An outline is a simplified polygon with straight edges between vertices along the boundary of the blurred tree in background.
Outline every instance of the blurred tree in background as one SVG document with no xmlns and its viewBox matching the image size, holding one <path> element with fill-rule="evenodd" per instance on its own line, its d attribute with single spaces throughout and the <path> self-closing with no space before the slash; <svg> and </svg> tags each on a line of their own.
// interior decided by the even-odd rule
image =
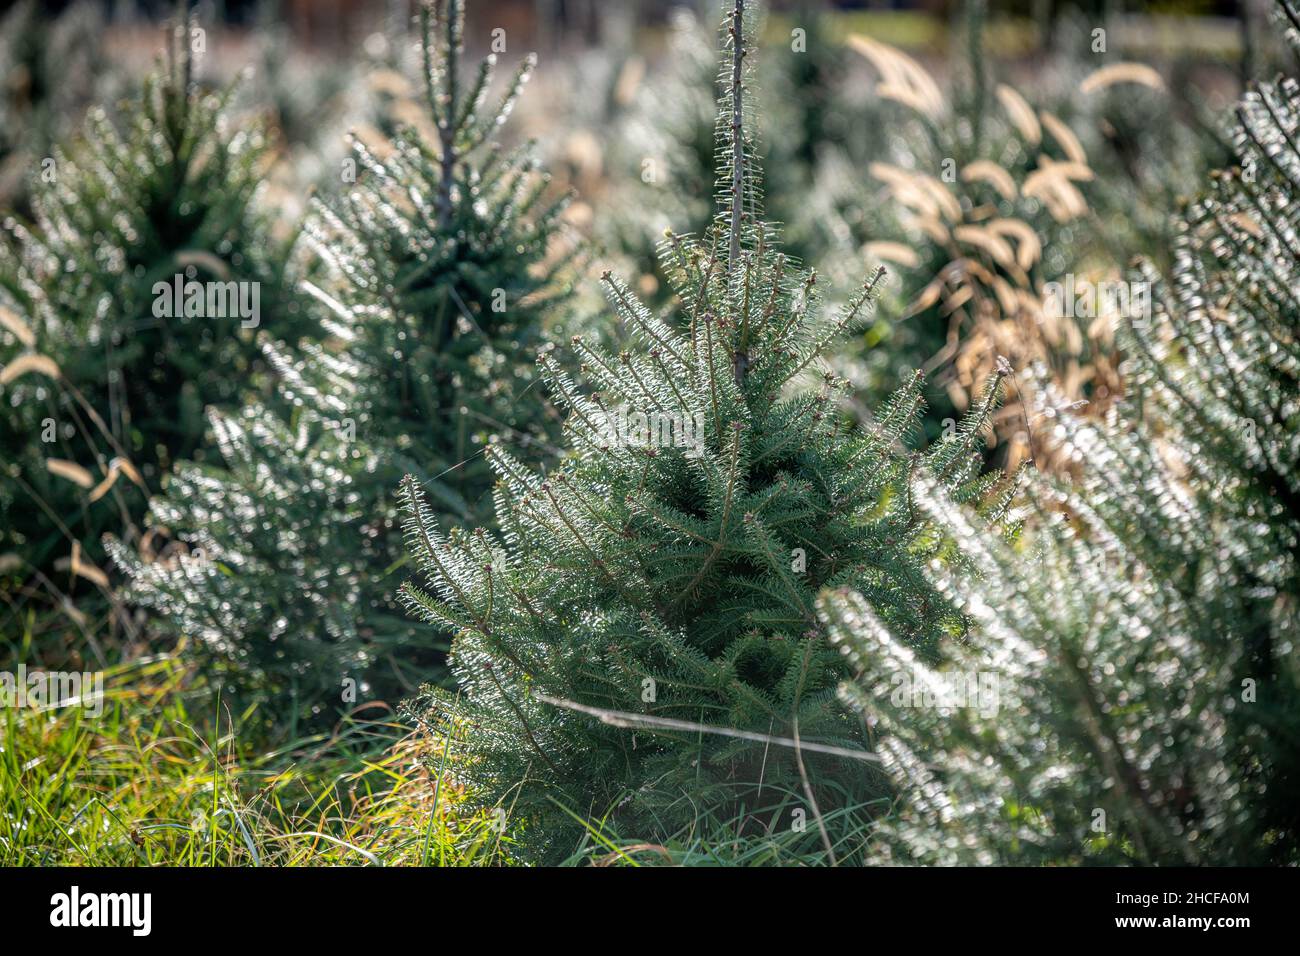
<svg viewBox="0 0 1300 956">
<path fill-rule="evenodd" d="M 0 549 L 22 556 L 10 580 L 23 582 L 22 604 L 35 595 L 63 604 L 52 578 L 56 568 L 106 590 L 99 536 L 112 528 L 134 539 L 150 494 L 177 458 L 197 455 L 205 445 L 203 410 L 209 404 L 236 404 L 252 391 L 261 357 L 254 340 L 256 326 L 291 341 L 317 331 L 286 272 L 287 242 L 274 236 L 271 217 L 257 203 L 269 156 L 265 132 L 258 125 L 234 125 L 228 105 L 234 89 L 206 94 L 194 78 L 190 34 L 174 30 L 166 62 L 151 74 L 117 125 L 101 110 L 91 111 L 84 137 L 45 159 L 32 171 L 33 222 L 6 218 L 7 241 L 0 248 L 0 315 L 6 317 L 0 381 L 6 411 L 0 430 L 6 459 L 0 481 Z M 167 291 L 192 280 L 221 288 L 223 303 L 210 315 L 208 301 L 179 305 Z"/>
<path fill-rule="evenodd" d="M 484 521 L 491 479 L 484 460 L 490 443 L 500 440 L 528 461 L 546 461 L 553 422 L 534 382 L 536 349 L 543 343 L 544 315 L 560 310 L 567 296 L 573 244 L 563 242 L 557 222 L 566 198 L 551 195 L 530 149 L 506 150 L 495 139 L 526 82 L 533 60 L 525 57 L 499 99 L 489 99 L 495 56 L 469 75 L 464 68 L 463 5 L 449 0 L 422 7 L 419 125 L 397 122 L 392 141 L 375 131 L 355 139 L 342 167 L 343 191 L 318 202 L 306 229 L 313 249 L 328 266 L 320 282 L 304 283 L 331 341 L 297 350 L 283 344 L 267 346 L 293 411 L 286 422 L 265 406 L 211 414 L 224 457 L 220 466 L 186 463 L 153 509 L 154 524 L 175 538 L 168 554 L 136 553 L 118 544 L 113 554 L 131 577 L 130 598 L 155 611 L 175 636 L 189 635 L 229 692 L 244 701 L 258 700 L 272 719 L 334 719 L 345 705 L 395 697 L 442 673 L 444 641 L 413 625 L 394 601 L 405 558 L 394 493 L 402 475 L 413 475 L 451 521 Z"/>
</svg>

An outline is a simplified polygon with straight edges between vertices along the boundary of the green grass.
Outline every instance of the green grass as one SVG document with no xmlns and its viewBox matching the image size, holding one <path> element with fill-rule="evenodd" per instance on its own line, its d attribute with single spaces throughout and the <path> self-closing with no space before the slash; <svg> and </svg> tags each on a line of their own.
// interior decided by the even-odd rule
<svg viewBox="0 0 1300 956">
<path fill-rule="evenodd" d="M 53 710 L 0 708 L 0 866 L 157 866 L 510 865 L 512 845 L 501 813 L 469 812 L 439 743 L 394 720 L 343 719 L 331 732 L 276 742 L 250 715 L 234 716 L 177 654 L 123 664 L 106 671 L 103 710 L 97 717 L 77 706 Z M 603 821 L 583 821 L 586 836 L 565 862 L 575 866 L 774 866 L 858 863 L 881 805 L 851 805 L 793 825 L 793 811 L 806 805 L 800 793 L 772 791 L 762 806 L 726 820 L 702 816 L 670 839 L 655 843 L 617 832 Z"/>
<path fill-rule="evenodd" d="M 763 805 L 723 818 L 701 813 L 687 826 L 665 840 L 652 842 L 619 832 L 603 821 L 585 820 L 571 813 L 586 829 L 583 844 L 564 862 L 568 865 L 617 866 L 712 866 L 735 867 L 770 866 L 838 866 L 862 864 L 870 843 L 874 820 L 889 809 L 889 799 L 883 798 L 862 802 L 850 798 L 845 790 L 841 806 L 820 814 L 807 814 L 808 803 L 802 793 L 769 787 Z"/>
<path fill-rule="evenodd" d="M 255 706 L 237 714 L 191 663 L 182 646 L 167 654 L 133 660 L 103 670 L 103 708 L 0 706 L 0 866 L 461 866 L 517 864 L 508 808 L 472 812 L 440 738 L 393 718 L 363 719 L 381 708 L 360 708 L 325 732 L 301 735 L 291 727 L 273 728 Z M 854 804 L 848 797 L 822 816 L 806 816 L 803 794 L 767 788 L 762 804 L 726 820 L 698 812 L 690 825 L 660 841 L 620 832 L 607 821 L 580 819 L 583 835 L 563 863 L 572 866 L 817 866 L 861 863 L 876 818 L 888 801 Z M 87 668 L 84 650 L 57 663 L 42 659 L 29 636 L 8 645 L 9 657 L 27 661 L 28 669 Z"/>
<path fill-rule="evenodd" d="M 495 817 L 460 810 L 461 797 L 433 743 L 394 721 L 345 719 L 330 733 L 277 742 L 251 730 L 250 721 L 232 716 L 176 655 L 119 665 L 105 672 L 105 702 L 97 718 L 78 706 L 52 710 L 0 708 L 0 865 L 133 866 L 476 865 L 509 863 L 508 844 Z"/>
</svg>

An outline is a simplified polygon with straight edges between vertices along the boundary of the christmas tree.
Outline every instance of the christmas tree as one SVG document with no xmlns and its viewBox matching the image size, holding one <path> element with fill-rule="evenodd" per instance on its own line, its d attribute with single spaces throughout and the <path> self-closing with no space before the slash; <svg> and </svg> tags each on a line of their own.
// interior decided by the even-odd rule
<svg viewBox="0 0 1300 956">
<path fill-rule="evenodd" d="M 641 279 L 633 284 L 649 306 L 664 306 L 672 300 L 672 290 L 656 248 L 665 228 L 701 234 L 711 221 L 712 190 L 718 171 L 715 138 L 716 100 L 725 88 L 715 69 L 713 30 L 707 17 L 683 7 L 671 10 L 669 46 L 664 64 L 651 71 L 641 62 L 620 74 L 615 93 L 627 97 L 627 107 L 612 121 L 603 115 L 604 154 L 612 178 L 601 208 L 610 210 L 594 222 L 595 237 L 604 247 L 627 258 L 626 268 Z M 828 247 L 815 214 L 806 209 L 814 190 L 819 155 L 830 144 L 857 138 L 859 125 L 850 122 L 840 92 L 845 54 L 833 40 L 823 17 L 806 6 L 791 18 L 790 45 L 777 44 L 771 55 L 755 65 L 758 87 L 764 89 L 773 127 L 783 133 L 759 144 L 766 169 L 765 206 L 776 221 L 786 223 L 782 233 L 786 254 L 817 262 Z M 858 281 L 855 273 L 846 283 L 846 292 Z M 706 7 L 722 9 L 726 4 L 711 3 Z"/>
<path fill-rule="evenodd" d="M 975 530 L 930 487 L 916 496 L 986 573 L 980 583 L 943 582 L 943 590 L 975 621 L 969 640 L 946 648 L 944 667 L 930 666 L 862 597 L 843 593 L 823 600 L 823 619 L 860 670 L 843 694 L 869 718 L 878 749 L 903 799 L 878 831 L 877 859 L 920 863 L 1295 864 L 1300 826 L 1300 668 L 1294 640 L 1300 625 L 1300 490 L 1296 327 L 1295 194 L 1300 168 L 1294 133 L 1300 118 L 1300 87 L 1290 78 L 1258 86 L 1238 106 L 1240 167 L 1220 176 L 1179 223 L 1170 281 L 1148 265 L 1135 279 L 1155 286 L 1155 312 L 1126 323 L 1130 396 L 1101 423 L 1083 421 L 1060 409 L 1048 418 L 1064 448 L 1088 464 L 1079 486 L 1034 485 L 1038 513 L 1030 551 L 1009 549 Z M 1280 8 L 1290 42 L 1300 42 L 1300 18 L 1290 2 Z"/>
<path fill-rule="evenodd" d="M 306 232 L 330 269 L 320 284 L 306 284 L 336 344 L 304 347 L 266 346 L 285 398 L 295 409 L 286 421 L 261 406 L 212 417 L 223 455 L 222 467 L 186 463 L 153 511 L 154 524 L 170 529 L 173 545 L 156 555 L 114 547 L 114 557 L 132 576 L 131 598 L 157 611 L 174 632 L 195 637 L 230 693 L 269 701 L 276 717 L 336 715 L 338 706 L 397 695 L 439 675 L 445 643 L 427 636 L 394 602 L 404 548 L 394 491 L 402 474 L 416 474 L 437 499 L 440 513 L 458 521 L 480 517 L 490 486 L 482 454 L 496 435 L 535 461 L 546 459 L 548 423 L 541 395 L 529 394 L 543 315 L 567 295 L 567 257 L 556 220 L 564 201 L 552 199 L 528 149 L 505 154 L 494 140 L 527 76 L 532 58 L 525 60 L 495 108 L 485 108 L 496 57 L 486 58 L 469 86 L 462 77 L 463 7 L 450 0 L 421 8 L 424 103 L 432 122 L 430 137 L 406 126 L 391 143 L 365 145 L 357 139 L 343 172 L 357 182 L 331 205 L 323 202 Z"/>
<path fill-rule="evenodd" d="M 285 250 L 257 201 L 268 153 L 265 135 L 255 124 L 234 129 L 228 105 L 234 89 L 204 94 L 194 78 L 196 50 L 204 45 L 201 29 L 178 27 L 172 33 L 166 65 L 147 79 L 137 99 L 124 107 L 120 132 L 100 108 L 90 113 L 85 138 L 41 161 L 33 186 L 34 223 L 5 220 L 9 243 L 0 248 L 0 383 L 6 408 L 0 439 L 6 453 L 0 488 L 0 549 L 24 555 L 20 577 L 35 573 L 47 591 L 55 565 L 102 586 L 100 535 L 110 528 L 134 538 L 149 493 L 176 459 L 203 453 L 205 405 L 239 402 L 262 359 L 254 339 L 257 328 L 291 341 L 316 330 L 286 278 Z"/>
<path fill-rule="evenodd" d="M 749 78 L 753 13 L 738 0 L 723 21 L 723 90 L 717 118 L 717 215 L 701 238 L 668 233 L 661 252 L 685 320 L 678 329 L 651 314 L 622 281 L 607 273 L 603 279 L 611 305 L 637 346 L 616 356 L 575 336 L 572 346 L 593 389 L 583 392 L 550 353 L 539 360 L 553 393 L 566 410 L 567 458 L 548 475 L 529 468 L 501 446 L 491 448 L 499 531 L 441 531 L 416 477 L 403 479 L 408 539 L 428 583 L 403 588 L 409 606 L 440 629 L 452 629 L 457 692 L 431 691 L 426 717 L 454 742 L 473 801 L 510 812 L 514 836 L 538 857 L 554 859 L 574 850 L 585 818 L 612 818 L 653 840 L 705 813 L 762 808 L 774 793 L 805 792 L 823 807 L 871 792 L 872 784 L 842 789 L 837 781 L 862 779 L 863 729 L 836 701 L 835 688 L 847 675 L 842 657 L 825 640 L 813 606 L 820 587 L 854 585 L 919 649 L 964 629 L 963 619 L 925 582 L 924 564 L 952 557 L 950 543 L 922 520 L 906 479 L 923 461 L 963 498 L 982 496 L 999 510 L 1008 496 L 972 478 L 973 451 L 996 400 L 996 380 L 961 429 L 920 458 L 902 448 L 920 407 L 921 379 L 913 377 L 881 410 L 871 427 L 848 429 L 838 407 L 844 385 L 820 364 L 829 346 L 863 319 L 884 280 L 878 269 L 838 315 L 820 309 L 815 276 L 781 253 L 776 229 L 762 220 Z M 781 743 L 793 737 L 808 744 L 801 758 Z"/>
<path fill-rule="evenodd" d="M 391 488 L 406 471 L 420 475 L 448 512 L 471 521 L 488 507 L 482 455 L 488 435 L 501 432 L 534 455 L 547 429 L 544 405 L 521 397 L 533 389 L 535 349 L 542 343 L 543 318 L 567 298 L 571 259 L 555 244 L 566 199 L 549 195 L 549 177 L 540 174 L 531 144 L 507 151 L 496 139 L 533 67 L 534 57 L 524 58 L 495 108 L 487 108 L 496 56 L 486 57 L 469 84 L 462 75 L 464 8 L 459 0 L 422 6 L 423 107 L 432 123 L 425 138 L 408 126 L 392 140 L 368 144 L 356 137 L 345 177 L 358 172 L 356 185 L 332 205 L 322 202 L 307 230 L 315 248 L 339 278 L 337 297 L 326 297 L 350 342 L 347 355 L 358 364 L 360 433 L 368 435 L 382 429 L 395 439 Z"/>
</svg>

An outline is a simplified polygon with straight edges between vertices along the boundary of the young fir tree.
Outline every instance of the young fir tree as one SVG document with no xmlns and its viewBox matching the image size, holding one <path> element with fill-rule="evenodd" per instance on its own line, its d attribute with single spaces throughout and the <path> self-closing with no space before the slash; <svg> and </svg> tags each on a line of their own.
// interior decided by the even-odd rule
<svg viewBox="0 0 1300 956">
<path fill-rule="evenodd" d="M 436 495 L 441 513 L 459 521 L 478 515 L 491 487 L 480 455 L 497 433 L 531 457 L 543 457 L 547 425 L 540 396 L 528 393 L 544 311 L 566 295 L 565 258 L 554 255 L 561 204 L 544 197 L 546 185 L 528 149 L 505 155 L 493 139 L 523 86 L 532 59 L 525 60 L 496 109 L 483 109 L 496 58 L 484 60 L 472 85 L 462 85 L 463 9 L 457 0 L 426 4 L 421 12 L 425 106 L 433 120 L 435 140 L 404 129 L 380 161 L 372 148 L 356 141 L 346 170 L 360 173 L 354 187 L 306 229 L 331 271 L 330 280 L 309 287 L 342 347 L 310 346 L 298 352 L 268 345 L 285 397 L 297 407 L 288 423 L 259 406 L 212 418 L 224 459 L 222 467 L 185 463 L 152 516 L 182 544 L 152 561 L 116 546 L 114 556 L 132 576 L 131 597 L 159 612 L 176 632 L 196 637 L 229 691 L 276 699 L 270 713 L 335 715 L 339 706 L 392 695 L 439 676 L 445 644 L 435 642 L 394 603 L 404 546 L 394 491 L 402 474 L 416 474 Z"/>
<path fill-rule="evenodd" d="M 844 694 L 870 718 L 877 747 L 904 798 L 879 831 L 878 858 L 913 863 L 1292 864 L 1300 860 L 1300 664 L 1295 641 L 1300 629 L 1300 410 L 1297 269 L 1291 238 L 1300 222 L 1293 198 L 1300 183 L 1300 154 L 1293 137 L 1300 120 L 1300 85 L 1288 78 L 1248 93 L 1238 111 L 1240 168 L 1220 177 L 1179 227 L 1172 283 L 1148 268 L 1137 278 L 1159 284 L 1154 320 L 1129 326 L 1130 398 L 1103 423 L 1084 422 L 1065 412 L 1053 417 L 1064 445 L 1088 465 L 1076 489 L 1039 488 L 1035 496 L 1045 517 L 1032 553 L 1010 551 L 980 535 L 935 496 L 931 510 L 988 575 L 979 585 L 944 587 L 976 622 L 970 640 L 952 646 L 941 670 L 914 659 L 907 635 L 896 632 L 859 597 L 828 597 L 822 608 L 831 630 L 862 670 Z M 953 674 L 976 674 L 997 698 L 941 709 L 909 694 L 910 688 L 948 688 Z M 1292 43 L 1300 42 L 1300 16 L 1290 3 L 1282 7 Z"/>
<path fill-rule="evenodd" d="M 137 100 L 124 107 L 120 132 L 99 109 L 91 112 L 85 138 L 33 169 L 34 224 L 5 219 L 8 243 L 0 247 L 0 363 L 0 393 L 6 410 L 0 425 L 5 471 L 0 481 L 0 550 L 22 553 L 29 571 L 46 575 L 72 552 L 74 569 L 99 562 L 101 533 L 111 528 L 130 536 L 162 474 L 178 458 L 200 454 L 204 443 L 203 407 L 239 401 L 260 361 L 253 325 L 290 340 L 314 329 L 286 283 L 282 250 L 256 200 L 269 152 L 258 126 L 235 126 L 227 105 L 232 93 L 203 94 L 195 80 L 191 35 L 180 26 L 173 31 L 166 65 L 146 80 Z M 220 283 L 227 306 L 213 311 L 159 309 L 170 305 L 176 275 L 204 283 Z M 257 315 L 239 313 L 235 303 L 253 304 L 256 289 Z"/>
<path fill-rule="evenodd" d="M 536 61 L 531 54 L 521 63 L 496 109 L 486 109 L 496 57 L 485 58 L 470 84 L 462 76 L 464 9 L 460 0 L 447 0 L 422 6 L 423 104 L 432 121 L 433 141 L 407 130 L 390 143 L 372 145 L 354 141 L 354 160 L 362 173 L 357 185 L 332 207 L 321 203 L 319 220 L 308 227 L 316 248 L 340 277 L 338 316 L 353 340 L 347 354 L 360 365 L 361 433 L 382 429 L 398 439 L 389 465 L 396 481 L 405 471 L 417 474 L 448 512 L 470 521 L 488 510 L 481 455 L 489 434 L 502 433 L 533 454 L 547 427 L 543 404 L 522 398 L 533 386 L 535 350 L 542 341 L 543 318 L 567 297 L 570 257 L 557 253 L 555 240 L 566 199 L 548 196 L 549 177 L 540 175 L 531 143 L 509 152 L 496 139 Z"/>
<path fill-rule="evenodd" d="M 604 155 L 614 177 L 608 197 L 609 212 L 595 223 L 595 233 L 604 246 L 627 257 L 627 267 L 639 275 L 643 301 L 652 307 L 668 304 L 673 292 L 656 249 L 665 228 L 694 233 L 704 231 L 712 217 L 713 184 L 718 174 L 715 136 L 716 100 L 722 90 L 714 64 L 714 36 L 708 15 L 677 7 L 671 13 L 669 49 L 663 65 L 640 82 L 620 122 L 610 124 Z M 806 208 L 814 188 L 818 157 L 830 144 L 860 139 L 859 124 L 849 124 L 840 84 L 844 55 L 828 33 L 825 18 L 805 6 L 790 14 L 790 42 L 781 44 L 758 67 L 757 85 L 768 92 L 768 111 L 783 134 L 761 144 L 766 167 L 765 206 L 782 226 L 786 254 L 818 262 L 828 246 L 816 215 Z M 857 283 L 856 272 L 846 282 L 846 287 Z M 724 3 L 709 3 L 706 7 L 724 9 Z"/>
<path fill-rule="evenodd" d="M 842 383 L 827 373 L 811 388 L 825 349 L 869 310 L 883 277 L 878 271 L 839 316 L 821 315 L 814 278 L 779 251 L 774 228 L 762 222 L 748 79 L 750 15 L 739 0 L 724 21 L 724 90 L 718 116 L 718 214 L 700 239 L 669 234 L 662 253 L 687 323 L 680 331 L 648 313 L 624 283 L 606 273 L 609 301 L 639 347 L 614 356 L 575 337 L 573 347 L 595 389 L 584 394 L 548 353 L 540 360 L 549 384 L 569 413 L 564 430 L 571 454 L 548 476 L 525 467 L 499 445 L 488 452 L 499 479 L 495 500 L 501 532 L 441 532 L 416 477 L 403 480 L 408 539 L 429 585 L 408 584 L 402 591 L 411 608 L 437 626 L 456 630 L 451 653 L 459 691 L 432 693 L 430 718 L 455 746 L 474 801 L 511 810 L 516 837 L 545 859 L 571 853 L 582 831 L 573 818 L 611 816 L 649 838 L 661 838 L 701 814 L 758 811 L 781 793 L 801 792 L 801 774 L 822 806 L 861 797 L 871 786 L 838 790 L 835 780 L 861 780 L 862 726 L 836 702 L 835 687 L 847 675 L 842 657 L 826 643 L 812 608 L 819 587 L 852 583 L 868 594 L 882 616 L 922 648 L 962 629 L 962 619 L 926 584 L 922 566 L 948 552 L 942 540 L 928 533 L 905 481 L 918 462 L 900 446 L 918 414 L 921 382 L 915 378 L 882 410 L 873 427 L 849 432 L 837 412 Z M 993 402 L 993 392 L 956 435 L 924 457 L 947 482 L 966 488 L 973 448 Z M 801 762 L 767 734 L 809 743 Z M 758 741 L 705 732 L 675 720 L 761 736 Z M 611 727 L 581 708 L 620 713 Z M 847 748 L 848 756 L 813 752 L 817 745 Z"/>
</svg>

